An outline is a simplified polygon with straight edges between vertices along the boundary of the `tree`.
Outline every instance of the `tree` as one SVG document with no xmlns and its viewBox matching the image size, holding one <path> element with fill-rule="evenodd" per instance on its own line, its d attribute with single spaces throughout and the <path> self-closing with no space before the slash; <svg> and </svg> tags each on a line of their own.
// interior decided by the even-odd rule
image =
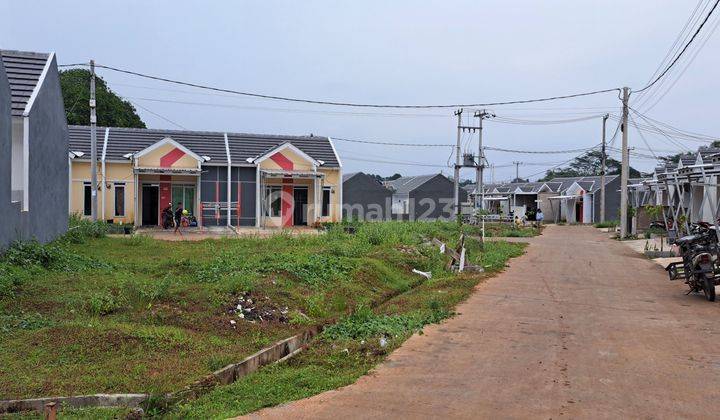
<svg viewBox="0 0 720 420">
<path fill-rule="evenodd" d="M 89 70 L 83 69 L 74 69 L 60 72 L 60 81 L 68 124 L 79 125 L 90 125 L 90 108 L 89 104 L 90 92 L 90 82 L 91 74 Z M 103 79 L 96 76 L 97 123 L 99 126 L 118 127 L 146 128 L 145 124 L 139 116 L 131 103 L 123 99 L 110 90 Z"/>
<path fill-rule="evenodd" d="M 546 181 L 558 177 L 570 177 L 593 176 L 597 176 L 601 175 L 602 157 L 602 151 L 594 150 L 577 157 L 565 167 L 559 168 L 552 170 L 548 170 L 543 178 L 538 181 Z M 606 175 L 616 175 L 621 173 L 621 162 L 608 156 L 606 162 Z M 640 177 L 642 173 L 631 167 L 629 169 L 629 177 Z"/>
</svg>

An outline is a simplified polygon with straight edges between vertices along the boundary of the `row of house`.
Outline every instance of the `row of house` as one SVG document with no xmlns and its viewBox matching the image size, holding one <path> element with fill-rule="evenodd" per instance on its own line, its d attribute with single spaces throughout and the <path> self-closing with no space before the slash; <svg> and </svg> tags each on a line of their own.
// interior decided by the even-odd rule
<svg viewBox="0 0 720 420">
<path fill-rule="evenodd" d="M 195 131 L 99 127 L 97 145 L 100 162 L 97 167 L 99 184 L 96 189 L 99 201 L 99 219 L 138 226 L 156 226 L 161 223 L 161 210 L 169 205 L 176 207 L 179 202 L 196 220 L 199 227 L 281 227 L 304 226 L 340 220 L 342 196 L 342 165 L 330 138 L 315 136 L 285 136 Z M 70 212 L 90 216 L 92 191 L 90 166 L 91 136 L 89 126 L 69 126 L 70 175 L 68 181 Z"/>
<path fill-rule="evenodd" d="M 502 215 L 527 215 L 536 213 L 539 208 L 547 221 L 577 223 L 595 223 L 601 220 L 601 192 L 602 180 L 600 176 L 586 176 L 584 177 L 560 177 L 544 182 L 516 182 L 484 185 L 484 191 L 481 195 L 474 184 L 466 186 L 471 202 L 478 204 L 484 200 L 484 208 L 493 214 Z M 620 199 L 620 177 L 616 175 L 606 175 L 605 180 L 605 218 L 609 220 L 618 219 Z"/>
<path fill-rule="evenodd" d="M 703 146 L 695 152 L 680 156 L 677 162 L 670 162 L 656 167 L 652 176 L 630 180 L 628 188 L 628 204 L 636 209 L 635 217 L 631 226 L 634 232 L 639 228 L 645 228 L 652 221 L 646 211 L 647 206 L 660 206 L 662 211 L 660 216 L 672 231 L 680 233 L 688 232 L 690 223 L 701 221 L 716 224 L 720 218 L 720 203 L 718 203 L 720 180 L 720 148 Z"/>
</svg>

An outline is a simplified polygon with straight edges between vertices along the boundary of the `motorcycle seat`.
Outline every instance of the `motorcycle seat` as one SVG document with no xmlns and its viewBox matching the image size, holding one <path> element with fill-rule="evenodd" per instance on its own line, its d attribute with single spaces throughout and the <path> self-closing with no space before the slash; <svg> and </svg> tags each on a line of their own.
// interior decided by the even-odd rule
<svg viewBox="0 0 720 420">
<path fill-rule="evenodd" d="M 699 239 L 700 235 L 689 235 L 680 238 L 675 241 L 677 245 L 688 243 L 696 240 Z"/>
</svg>

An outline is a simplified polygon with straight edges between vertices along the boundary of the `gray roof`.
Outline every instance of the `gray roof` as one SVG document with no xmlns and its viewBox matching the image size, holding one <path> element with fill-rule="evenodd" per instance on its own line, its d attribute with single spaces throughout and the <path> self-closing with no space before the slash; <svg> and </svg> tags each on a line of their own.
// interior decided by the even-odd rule
<svg viewBox="0 0 720 420">
<path fill-rule="evenodd" d="M 592 191 L 595 182 L 591 181 L 577 181 L 578 185 L 584 190 L 589 192 Z"/>
<path fill-rule="evenodd" d="M 138 152 L 168 136 L 197 154 L 210 157 L 212 163 L 227 163 L 224 136 L 223 132 L 216 132 L 110 127 L 109 132 L 106 160 L 124 160 L 123 155 Z M 310 136 L 297 136 L 227 133 L 230 153 L 233 164 L 248 164 L 247 159 L 257 157 L 284 143 L 290 143 L 313 158 L 324 162 L 323 167 L 338 167 L 339 163 L 330 140 L 326 137 Z M 69 142 L 71 151 L 80 151 L 87 155 L 83 157 L 88 159 L 90 152 L 90 126 L 69 126 Z M 105 127 L 98 127 L 97 132 L 98 157 L 102 152 Z"/>
<path fill-rule="evenodd" d="M 561 185 L 562 187 L 562 182 L 559 182 L 550 181 L 543 183 L 549 187 L 552 192 L 559 192 Z"/>
<path fill-rule="evenodd" d="M 353 172 L 351 173 L 343 173 L 342 177 L 342 181 L 344 182 L 357 175 L 363 172 Z"/>
<path fill-rule="evenodd" d="M 12 98 L 12 116 L 22 116 L 26 106 L 38 82 L 44 68 L 50 56 L 49 54 L 31 52 L 8 50 L 0 50 L 0 56 L 2 59 L 10 86 Z"/>
<path fill-rule="evenodd" d="M 405 177 L 401 177 L 397 179 L 390 181 L 386 181 L 386 186 L 394 190 L 394 193 L 402 194 L 406 194 L 419 187 L 428 181 L 438 176 L 444 176 L 441 174 L 430 174 L 432 175 L 409 176 Z"/>
</svg>

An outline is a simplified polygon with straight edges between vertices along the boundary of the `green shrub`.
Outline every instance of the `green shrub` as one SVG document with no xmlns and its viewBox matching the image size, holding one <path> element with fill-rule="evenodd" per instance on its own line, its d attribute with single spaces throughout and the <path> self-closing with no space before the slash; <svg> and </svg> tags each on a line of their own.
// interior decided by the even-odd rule
<svg viewBox="0 0 720 420">
<path fill-rule="evenodd" d="M 122 309 L 127 306 L 127 299 L 122 294 L 113 294 L 108 291 L 103 292 L 97 292 L 91 295 L 87 302 L 89 312 L 95 315 L 106 315 L 114 313 Z"/>
<path fill-rule="evenodd" d="M 41 244 L 35 240 L 30 241 L 16 241 L 10 246 L 2 257 L 2 261 L 15 266 L 22 267 L 39 266 L 50 270 L 69 271 L 79 271 L 91 269 L 103 269 L 110 268 L 109 264 L 76 254 L 68 251 L 59 243 Z"/>
<path fill-rule="evenodd" d="M 88 238 L 100 238 L 105 236 L 109 230 L 108 223 L 100 221 L 93 222 L 76 214 L 70 215 L 68 230 L 66 234 L 61 239 L 75 244 L 85 243 Z"/>
<path fill-rule="evenodd" d="M 597 228 L 613 228 L 618 226 L 619 225 L 619 221 L 613 220 L 612 221 L 598 222 L 593 225 Z"/>
<path fill-rule="evenodd" d="M 24 283 L 28 276 L 32 275 L 32 271 L 18 267 L 3 263 L 0 263 L 0 298 L 3 297 L 13 296 L 19 287 Z"/>
<path fill-rule="evenodd" d="M 323 333 L 324 337 L 332 340 L 355 339 L 366 339 L 385 335 L 393 337 L 399 336 L 419 330 L 427 324 L 440 322 L 451 314 L 444 310 L 437 303 L 433 309 L 416 311 L 398 315 L 375 315 L 369 307 L 363 306 L 359 307 L 357 311 L 348 317 L 343 318 L 340 322 L 325 329 Z"/>
<path fill-rule="evenodd" d="M 16 330 L 35 330 L 51 326 L 52 324 L 50 320 L 38 313 L 28 313 L 22 312 L 18 314 L 0 315 L 0 332 L 10 332 Z"/>
</svg>

